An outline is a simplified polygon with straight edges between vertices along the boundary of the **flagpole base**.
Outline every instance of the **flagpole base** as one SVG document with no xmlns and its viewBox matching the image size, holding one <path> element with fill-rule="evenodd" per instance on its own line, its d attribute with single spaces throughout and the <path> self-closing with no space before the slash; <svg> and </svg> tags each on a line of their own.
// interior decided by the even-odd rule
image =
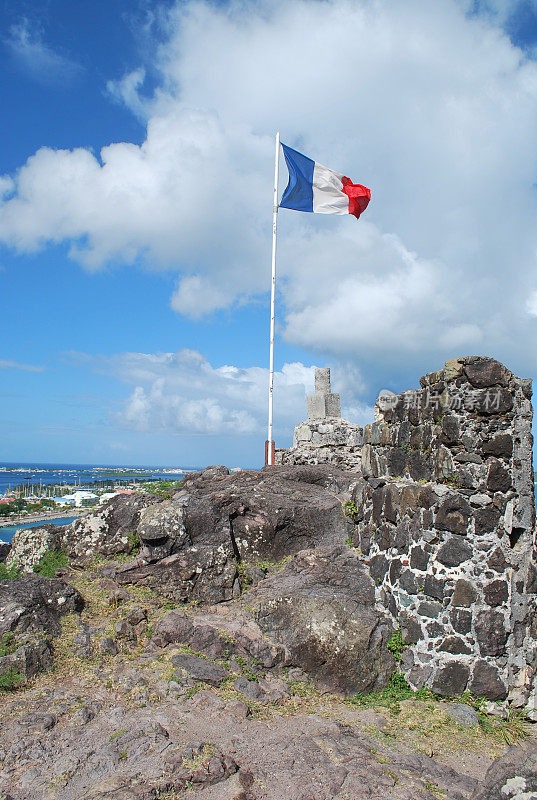
<svg viewBox="0 0 537 800">
<path fill-rule="evenodd" d="M 274 465 L 275 461 L 275 442 L 273 441 L 266 440 L 265 445 L 265 466 Z M 268 459 L 270 454 L 270 460 Z"/>
</svg>

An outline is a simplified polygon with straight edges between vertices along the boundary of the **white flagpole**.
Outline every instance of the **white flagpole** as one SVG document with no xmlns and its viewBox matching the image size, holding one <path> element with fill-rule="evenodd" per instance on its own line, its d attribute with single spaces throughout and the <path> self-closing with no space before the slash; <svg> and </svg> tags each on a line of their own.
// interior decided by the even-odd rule
<svg viewBox="0 0 537 800">
<path fill-rule="evenodd" d="M 274 372 L 274 347 L 275 325 L 275 297 L 276 275 L 276 246 L 278 199 L 279 157 L 280 143 L 280 134 L 278 130 L 276 134 L 273 208 L 272 264 L 271 297 L 270 342 L 269 372 L 268 419 L 268 438 L 265 450 L 265 462 L 268 466 L 274 464 L 273 422 L 273 394 Z"/>
</svg>

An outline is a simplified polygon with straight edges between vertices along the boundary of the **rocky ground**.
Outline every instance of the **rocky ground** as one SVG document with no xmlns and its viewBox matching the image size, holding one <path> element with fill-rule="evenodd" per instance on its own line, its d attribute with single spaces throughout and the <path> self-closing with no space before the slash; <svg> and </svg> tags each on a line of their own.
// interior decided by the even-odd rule
<svg viewBox="0 0 537 800">
<path fill-rule="evenodd" d="M 3 693 L 0 738 L 0 786 L 6 800 L 38 800 L 188 798 L 219 800 L 328 800 L 332 798 L 391 798 L 399 800 L 476 797 L 491 764 L 496 771 L 502 754 L 509 764 L 537 751 L 536 735 L 528 728 L 529 737 L 510 750 L 503 736 L 517 736 L 522 726 L 493 719 L 483 728 L 471 706 L 429 698 L 402 700 L 379 693 L 378 700 L 358 702 L 314 685 L 300 669 L 283 665 L 253 622 L 246 620 L 244 608 L 253 598 L 247 594 L 229 604 L 201 610 L 195 605 L 179 608 L 150 589 L 134 586 L 124 589 L 108 576 L 113 568 L 109 561 L 95 562 L 87 569 L 66 571 L 64 577 L 86 600 L 82 611 L 75 610 L 76 595 L 69 589 L 71 610 L 62 616 L 61 633 L 53 638 L 54 666 L 32 678 L 24 689 Z M 524 793 L 498 794 L 498 798 L 534 798 L 524 783 Z M 30 615 L 35 618 L 38 607 L 34 599 Z M 261 596 L 261 586 L 251 592 Z"/>
<path fill-rule="evenodd" d="M 355 479 L 325 470 L 248 472 L 233 478 L 220 468 L 194 476 L 184 490 L 167 501 L 143 496 L 113 502 L 82 524 L 76 523 L 65 532 L 52 526 L 20 536 L 13 546 L 0 583 L 0 678 L 2 717 L 0 732 L 0 800 L 15 800 L 282 800 L 385 800 L 537 800 L 537 731 L 515 714 L 506 719 L 485 714 L 480 706 L 409 689 L 398 672 L 405 650 L 400 633 L 375 601 L 374 583 L 357 550 L 344 542 L 349 530 L 341 506 Z M 48 577 L 28 571 L 16 578 L 16 562 L 39 569 L 59 549 L 70 562 Z"/>
</svg>

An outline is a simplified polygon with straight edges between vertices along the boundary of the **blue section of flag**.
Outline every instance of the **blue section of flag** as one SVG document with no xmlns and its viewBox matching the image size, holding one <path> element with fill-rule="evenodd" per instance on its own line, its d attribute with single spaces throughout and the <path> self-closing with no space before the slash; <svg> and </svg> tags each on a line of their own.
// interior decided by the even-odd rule
<svg viewBox="0 0 537 800">
<path fill-rule="evenodd" d="M 313 175 L 315 162 L 311 159 L 282 143 L 282 146 L 289 174 L 289 181 L 281 200 L 279 206 L 285 208 L 306 212 L 313 212 Z"/>
</svg>

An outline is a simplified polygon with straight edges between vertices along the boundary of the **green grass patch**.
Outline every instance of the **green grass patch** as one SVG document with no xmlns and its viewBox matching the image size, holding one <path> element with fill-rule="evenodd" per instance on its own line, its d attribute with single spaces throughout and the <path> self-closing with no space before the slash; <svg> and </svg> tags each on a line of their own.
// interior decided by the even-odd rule
<svg viewBox="0 0 537 800">
<path fill-rule="evenodd" d="M 46 551 L 40 559 L 37 564 L 34 565 L 33 572 L 52 579 L 55 575 L 57 569 L 64 567 L 68 565 L 68 559 L 67 555 L 64 551 L 51 549 Z"/>
<path fill-rule="evenodd" d="M 128 534 L 129 554 L 134 554 L 138 552 L 141 547 L 141 541 L 139 536 L 136 531 L 130 531 Z"/>
<path fill-rule="evenodd" d="M 10 667 L 9 669 L 0 675 L 0 691 L 14 691 L 20 686 L 23 681 L 23 676 L 14 667 Z"/>
<path fill-rule="evenodd" d="M 346 702 L 362 707 L 369 708 L 376 706 L 381 706 L 386 707 L 395 713 L 399 713 L 399 702 L 412 699 L 417 700 L 425 700 L 436 699 L 435 695 L 427 689 L 413 690 L 405 679 L 403 674 L 399 672 L 394 672 L 390 679 L 389 684 L 384 689 L 375 691 L 368 694 L 357 694 L 347 700 Z"/>
<path fill-rule="evenodd" d="M 162 497 L 170 500 L 175 492 L 176 493 L 182 486 L 184 480 L 160 480 L 158 481 L 153 481 L 145 482 L 141 485 L 144 492 Z"/>
<path fill-rule="evenodd" d="M 5 563 L 1 562 L 0 565 L 0 580 L 14 580 L 19 578 L 22 572 L 15 566 L 7 567 Z"/>
<path fill-rule="evenodd" d="M 17 650 L 20 644 L 18 643 L 14 633 L 10 631 L 6 631 L 0 638 L 0 657 L 4 657 L 11 654 Z"/>
</svg>

